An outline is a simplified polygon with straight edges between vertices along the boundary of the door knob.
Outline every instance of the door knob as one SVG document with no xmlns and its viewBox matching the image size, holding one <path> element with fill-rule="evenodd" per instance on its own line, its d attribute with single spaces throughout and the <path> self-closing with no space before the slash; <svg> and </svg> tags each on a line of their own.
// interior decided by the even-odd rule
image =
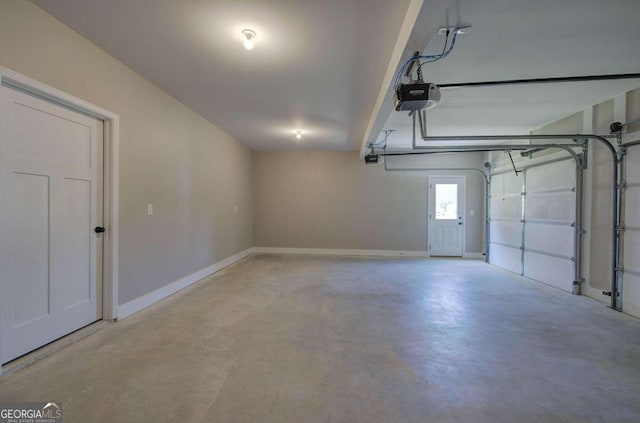
<svg viewBox="0 0 640 423">
<path fill-rule="evenodd" d="M 103 227 L 98 226 L 94 228 L 95 233 L 101 233 L 105 232 L 105 228 Z"/>
</svg>

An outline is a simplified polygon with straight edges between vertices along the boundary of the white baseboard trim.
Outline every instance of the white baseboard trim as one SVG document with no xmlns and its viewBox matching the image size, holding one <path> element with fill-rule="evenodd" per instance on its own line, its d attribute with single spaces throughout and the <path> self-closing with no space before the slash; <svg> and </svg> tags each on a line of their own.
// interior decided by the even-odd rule
<svg viewBox="0 0 640 423">
<path fill-rule="evenodd" d="M 475 252 L 467 252 L 463 253 L 463 258 L 466 259 L 478 259 L 483 260 L 485 259 L 485 255 L 483 253 Z"/>
<path fill-rule="evenodd" d="M 117 318 L 121 320 L 183 289 L 253 253 L 289 254 L 310 255 L 359 256 L 392 257 L 408 257 L 429 258 L 430 254 L 426 251 L 380 250 L 346 249 L 299 248 L 259 247 L 252 247 L 205 268 L 195 272 L 149 293 L 136 298 L 118 306 Z M 463 259 L 481 259 L 485 257 L 480 253 L 464 253 Z"/>
<path fill-rule="evenodd" d="M 352 249 L 335 249 L 313 248 L 291 248 L 269 247 L 254 247 L 252 252 L 257 253 L 288 254 L 317 255 L 355 256 L 368 256 L 391 257 L 420 257 L 424 258 L 430 256 L 427 251 L 414 251 L 392 250 L 374 250 Z"/>
<path fill-rule="evenodd" d="M 232 264 L 249 255 L 253 252 L 253 248 L 249 248 L 214 264 L 184 277 L 147 294 L 145 294 L 119 306 L 117 318 L 120 320 L 125 318 L 171 295 Z"/>
<path fill-rule="evenodd" d="M 431 257 L 429 251 L 401 250 L 377 250 L 355 249 L 335 249 L 313 248 L 293 248 L 271 247 L 253 247 L 253 253 L 287 254 L 320 255 L 355 256 L 401 257 L 412 257 L 427 258 Z M 482 253 L 471 252 L 462 254 L 464 259 L 485 259 Z"/>
</svg>

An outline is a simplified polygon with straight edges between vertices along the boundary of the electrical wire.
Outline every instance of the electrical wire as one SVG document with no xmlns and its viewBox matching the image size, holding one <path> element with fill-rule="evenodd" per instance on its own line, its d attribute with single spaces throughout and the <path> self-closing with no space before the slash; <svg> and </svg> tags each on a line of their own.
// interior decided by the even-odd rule
<svg viewBox="0 0 640 423">
<path fill-rule="evenodd" d="M 450 31 L 448 28 L 446 31 L 446 36 L 444 45 L 441 53 L 439 58 L 434 59 L 422 63 L 417 67 L 417 71 L 419 75 L 420 73 L 423 65 L 427 64 L 428 63 L 432 63 L 437 61 L 440 60 L 446 51 L 449 39 Z"/>
<path fill-rule="evenodd" d="M 373 148 L 379 147 L 379 146 L 383 145 L 383 148 L 386 148 L 388 138 L 391 133 L 395 131 L 396 130 L 390 129 L 386 129 L 383 131 L 385 135 L 384 139 L 379 141 L 375 143 L 370 143 L 369 146 Z"/>
<path fill-rule="evenodd" d="M 441 54 L 433 55 L 424 55 L 414 56 L 407 60 L 400 68 L 398 72 L 394 81 L 394 88 L 400 83 L 403 73 L 410 63 L 414 62 L 414 61 L 423 59 L 426 60 L 436 59 L 439 60 L 444 58 L 448 56 L 454 48 L 458 32 L 458 28 L 457 27 L 453 29 L 453 36 L 450 44 L 448 49 Z"/>
</svg>

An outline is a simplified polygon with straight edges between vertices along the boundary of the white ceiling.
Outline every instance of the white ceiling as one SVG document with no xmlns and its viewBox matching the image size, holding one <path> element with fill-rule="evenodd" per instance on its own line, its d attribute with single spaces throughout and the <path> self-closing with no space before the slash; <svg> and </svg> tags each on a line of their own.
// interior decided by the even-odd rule
<svg viewBox="0 0 640 423">
<path fill-rule="evenodd" d="M 440 51 L 444 37 L 435 35 L 438 25 L 473 25 L 470 34 L 459 37 L 455 49 L 446 59 L 423 67 L 426 80 L 440 84 L 458 82 L 640 72 L 640 0 L 423 0 L 356 0 L 256 0 L 238 1 L 206 0 L 34 0 L 34 2 L 254 150 L 350 150 L 380 138 L 381 128 L 395 129 L 390 144 L 405 145 L 411 142 L 410 120 L 405 114 L 391 112 L 390 83 L 384 86 L 385 69 L 398 65 L 391 62 L 393 49 L 402 49 L 404 61 L 416 48 L 432 54 Z M 640 85 L 638 80 L 524 86 L 444 89 L 441 105 L 429 111 L 429 135 L 511 134 L 527 132 Z M 402 37 L 401 26 L 411 1 L 421 9 L 406 46 L 394 45 Z M 248 27 L 257 31 L 256 46 L 252 51 L 243 50 L 240 30 Z M 295 140 L 295 129 L 304 129 L 303 140 Z M 386 95 L 383 105 L 375 105 L 377 97 Z"/>
<path fill-rule="evenodd" d="M 36 4 L 62 21 L 254 150 L 324 149 L 353 150 L 358 148 L 362 140 L 405 14 L 410 0 L 291 0 L 269 1 L 176 0 L 172 1 L 144 0 L 34 0 Z M 240 31 L 251 27 L 257 34 L 254 51 L 243 49 Z M 298 127 L 304 130 L 302 141 L 295 140 L 295 131 Z"/>
<path fill-rule="evenodd" d="M 439 84 L 478 81 L 640 72 L 640 0 L 458 0 L 452 1 L 447 16 L 443 16 L 440 25 L 471 24 L 471 33 L 459 37 L 452 53 L 441 61 L 423 66 L 425 80 Z M 481 88 L 461 88 L 442 90 L 442 104 L 428 111 L 429 135 L 522 134 L 626 91 L 640 86 L 640 80 L 615 81 Z M 398 130 L 389 139 L 391 145 L 406 145 L 411 143 L 411 122 L 406 113 L 391 112 L 387 107 L 376 118 L 382 123 L 378 127 Z M 438 53 L 444 41 L 444 36 L 432 36 L 425 51 L 429 54 Z M 371 133 L 366 142 L 381 138 L 379 130 Z"/>
</svg>

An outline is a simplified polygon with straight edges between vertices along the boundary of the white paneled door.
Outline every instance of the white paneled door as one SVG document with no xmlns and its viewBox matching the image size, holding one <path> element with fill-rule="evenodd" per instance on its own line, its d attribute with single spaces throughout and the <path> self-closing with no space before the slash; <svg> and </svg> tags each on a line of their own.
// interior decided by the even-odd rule
<svg viewBox="0 0 640 423">
<path fill-rule="evenodd" d="M 102 227 L 102 181 L 103 127 L 101 121 L 9 88 L 0 86 L 0 362 L 4 363 L 102 318 L 102 234 L 96 232 L 96 227 Z"/>
<path fill-rule="evenodd" d="M 464 216 L 465 180 L 464 176 L 430 176 L 429 181 L 429 223 L 428 231 L 430 256 L 463 256 L 464 227 Z"/>
</svg>

